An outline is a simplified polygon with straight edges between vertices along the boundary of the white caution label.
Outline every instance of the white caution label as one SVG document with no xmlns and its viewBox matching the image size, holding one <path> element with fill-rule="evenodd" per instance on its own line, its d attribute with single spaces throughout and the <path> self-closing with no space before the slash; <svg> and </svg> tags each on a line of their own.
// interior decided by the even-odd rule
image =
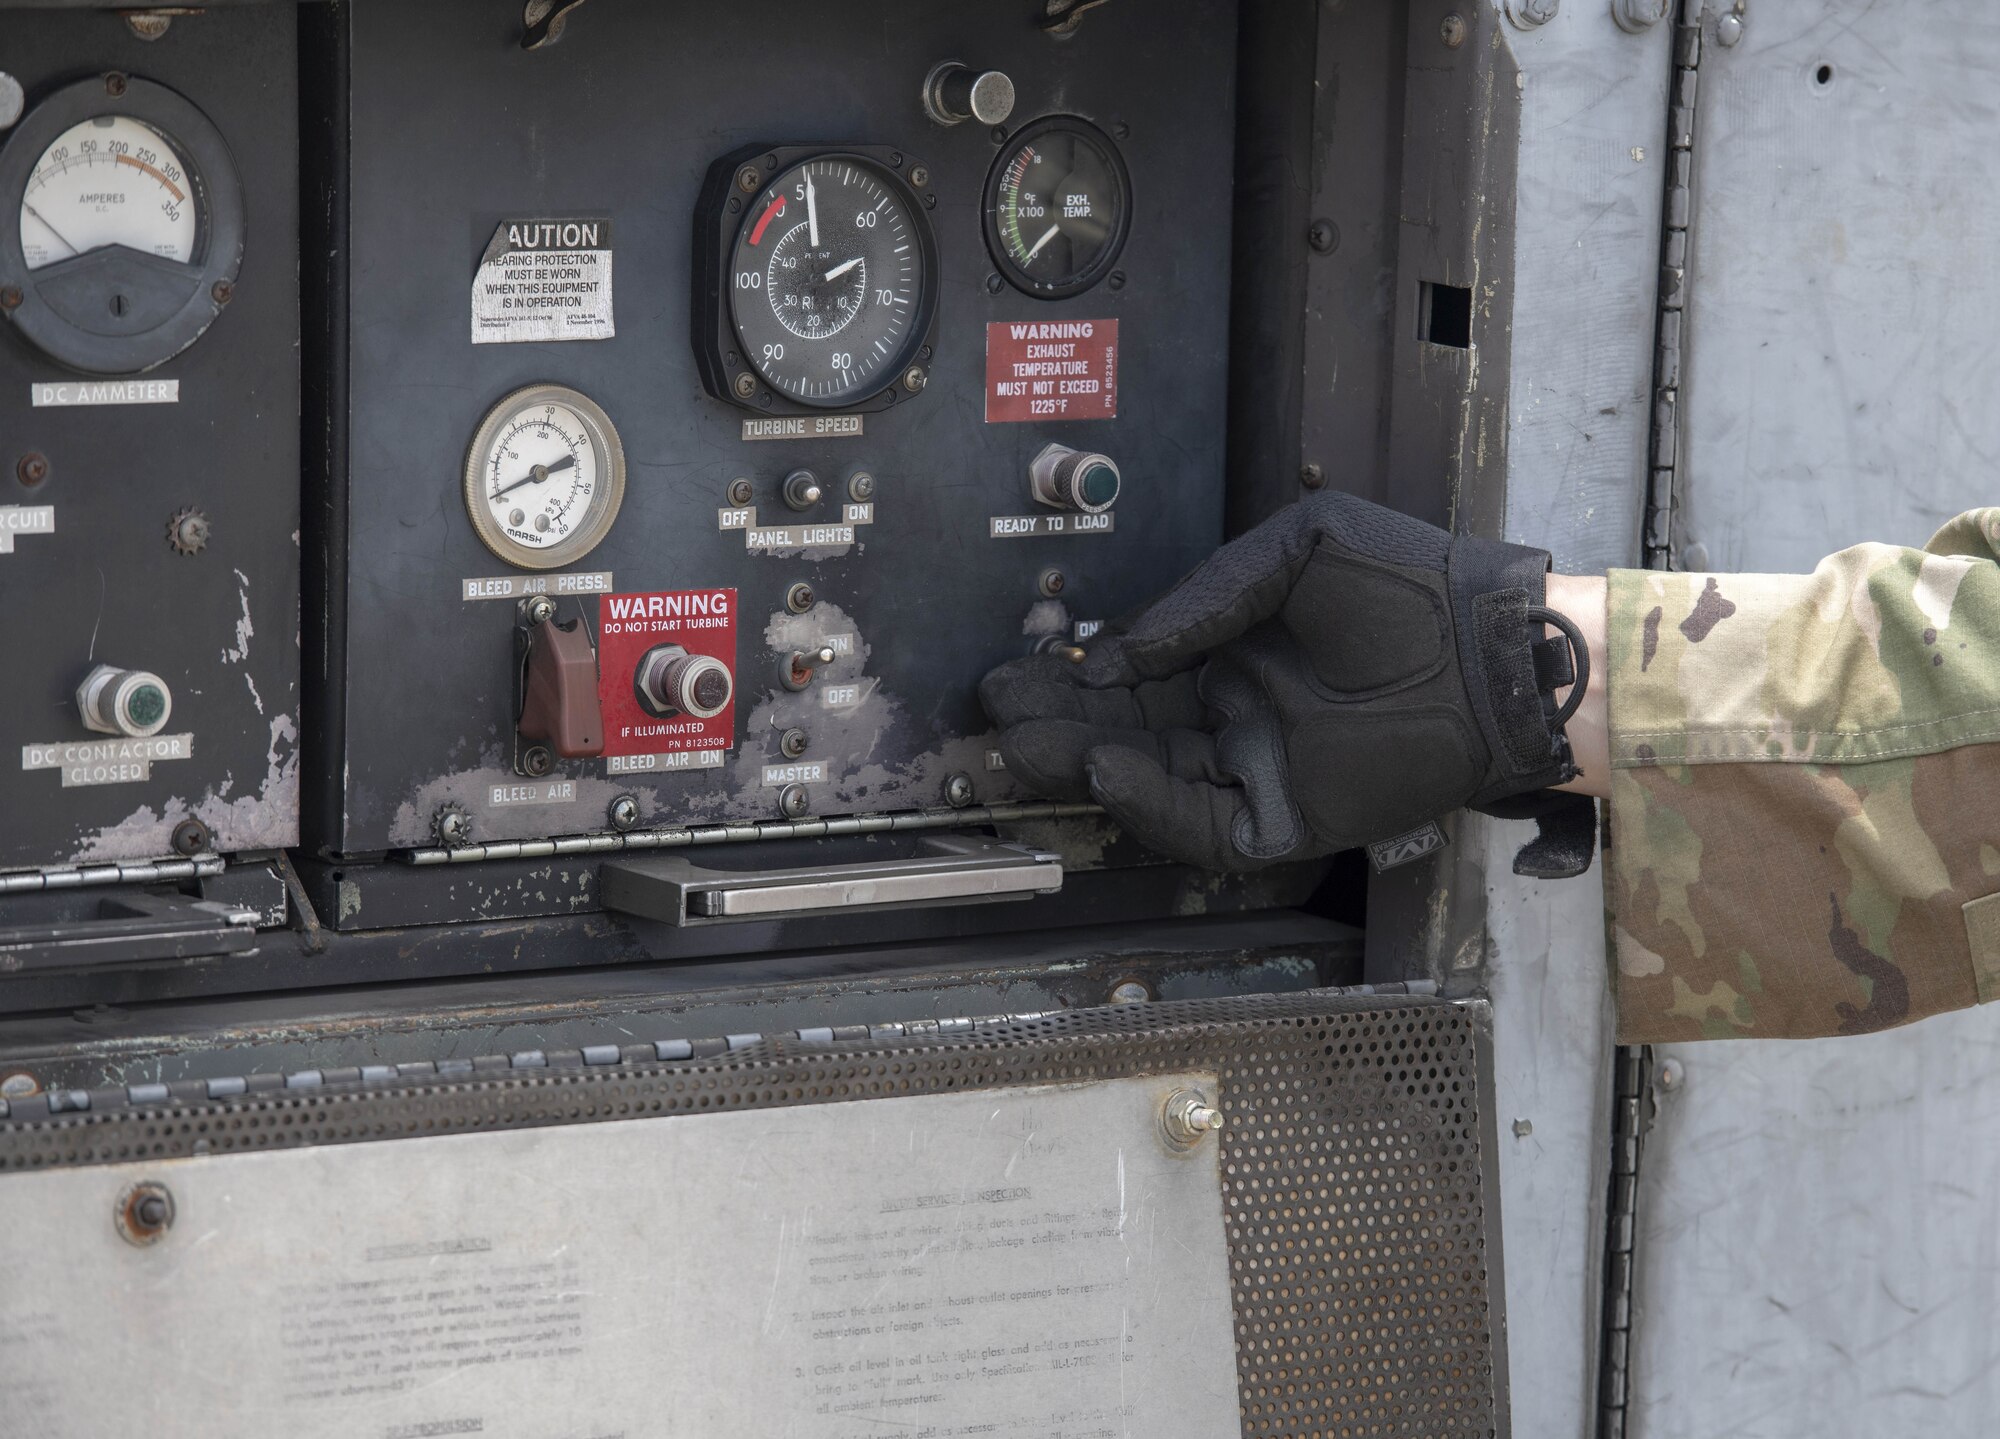
<svg viewBox="0 0 2000 1439">
<path fill-rule="evenodd" d="M 498 226 L 478 266 L 471 290 L 471 339 L 474 344 L 516 343 L 608 339 L 615 335 L 611 224 L 606 218 L 579 219 L 545 218 L 509 220 Z"/>
</svg>

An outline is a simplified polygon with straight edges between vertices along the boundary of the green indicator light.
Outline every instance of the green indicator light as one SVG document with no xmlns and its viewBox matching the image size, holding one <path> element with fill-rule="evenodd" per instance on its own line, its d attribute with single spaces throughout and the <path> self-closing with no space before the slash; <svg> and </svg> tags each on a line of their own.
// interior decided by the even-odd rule
<svg viewBox="0 0 2000 1439">
<path fill-rule="evenodd" d="M 135 725 L 142 728 L 158 723 L 165 716 L 167 701 L 164 692 L 156 685 L 143 685 L 133 691 L 126 704 L 127 715 Z"/>
<path fill-rule="evenodd" d="M 1110 466 L 1099 463 L 1090 465 L 1085 469 L 1078 484 L 1077 493 L 1085 505 L 1093 509 L 1109 505 L 1117 497 L 1119 490 L 1119 476 Z"/>
</svg>

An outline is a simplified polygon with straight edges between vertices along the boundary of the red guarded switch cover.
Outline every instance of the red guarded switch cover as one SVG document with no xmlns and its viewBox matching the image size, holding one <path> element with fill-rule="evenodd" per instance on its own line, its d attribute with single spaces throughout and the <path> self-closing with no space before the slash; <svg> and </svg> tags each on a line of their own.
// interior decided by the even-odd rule
<svg viewBox="0 0 2000 1439">
<path fill-rule="evenodd" d="M 605 731 L 604 755 L 614 757 L 733 748 L 735 727 L 733 682 L 725 706 L 706 719 L 684 712 L 656 713 L 642 702 L 634 679 L 654 650 L 674 646 L 691 656 L 707 656 L 725 666 L 733 680 L 736 670 L 736 626 L 737 592 L 733 589 L 696 590 L 604 595 L 599 597 L 599 696 Z"/>
</svg>

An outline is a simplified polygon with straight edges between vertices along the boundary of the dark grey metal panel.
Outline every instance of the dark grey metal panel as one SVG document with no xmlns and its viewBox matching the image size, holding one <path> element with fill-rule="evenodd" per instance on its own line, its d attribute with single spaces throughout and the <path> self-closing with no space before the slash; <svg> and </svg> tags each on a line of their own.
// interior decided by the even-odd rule
<svg viewBox="0 0 2000 1439">
<path fill-rule="evenodd" d="M 163 85 L 194 103 L 220 130 L 242 179 L 247 237 L 232 297 L 201 340 L 145 377 L 180 382 L 179 403 L 33 408 L 30 383 L 75 379 L 0 322 L 0 505 L 54 506 L 54 533 L 24 536 L 0 560 L 0 585 L 12 616 L 0 713 L 0 869 L 173 856 L 175 827 L 190 816 L 205 823 L 217 850 L 236 852 L 297 842 L 299 770 L 299 428 L 296 11 L 286 4 L 181 17 L 160 41 L 141 42 L 117 13 L 9 10 L 0 21 L 0 65 L 24 85 L 30 109 L 52 89 L 113 69 Z M 167 733 L 193 735 L 191 758 L 157 761 L 146 780 L 63 789 L 57 770 L 21 768 L 23 745 L 98 739 L 79 720 L 75 689 L 98 662 L 157 673 L 173 693 Z M 181 555 L 168 542 L 169 518 L 188 506 L 206 513 L 213 533 L 199 554 Z M 23 484 L 23 461 L 43 456 L 48 477 Z"/>
<path fill-rule="evenodd" d="M 1311 1434 L 1485 1436 L 1508 1434 L 1497 1220 L 1490 1183 L 1490 1067 L 1483 1006 L 1417 999 L 1382 1000 L 1306 995 L 1092 1010 L 989 1023 L 903 1041 L 762 1039 L 715 1058 L 669 1063 L 620 1062 L 502 1071 L 463 1082 L 401 1078 L 216 1100 L 0 1123 L 0 1201 L 10 1172 L 200 1155 L 224 1164 L 232 1153 L 659 1116 L 656 1123 L 718 1107 L 752 1109 L 1214 1069 L 1227 1125 L 1220 1136 L 1243 1433 L 1254 1438 Z"/>
<path fill-rule="evenodd" d="M 347 583 L 323 700 L 345 727 L 344 748 L 324 755 L 322 845 L 348 853 L 429 844 L 440 804 L 465 806 L 477 841 L 604 830 L 611 796 L 637 794 L 646 824 L 778 817 L 777 791 L 759 782 L 785 728 L 800 725 L 837 780 L 811 792 L 815 814 L 936 808 L 949 773 L 969 772 L 981 801 L 1022 797 L 1010 777 L 986 768 L 975 682 L 993 664 L 1025 652 L 1042 618 L 1108 619 L 1148 598 L 1212 549 L 1222 533 L 1235 11 L 1207 0 L 1106 5 L 1060 41 L 1038 30 L 1035 6 L 787 3 L 718 9 L 603 0 L 573 15 L 558 46 L 519 50 L 519 7 L 479 0 L 360 4 L 350 6 L 348 289 L 345 515 L 334 512 Z M 459 600 L 460 577 L 505 573 L 466 523 L 458 483 L 466 443 L 486 407 L 517 384 L 574 384 L 607 407 L 627 446 L 631 472 L 618 525 L 585 567 L 614 572 L 619 590 L 738 587 L 738 743 L 726 770 L 608 778 L 602 760 L 564 763 L 579 798 L 559 807 L 489 807 L 485 784 L 510 779 L 512 606 Z M 747 143 L 892 144 L 930 169 L 943 276 L 938 346 L 925 393 L 869 417 L 863 439 L 743 444 L 743 411 L 702 395 L 688 335 L 692 213 L 709 162 Z M 984 126 L 941 129 L 924 118 L 918 92 L 931 64 L 954 56 L 1011 73 L 1020 97 L 1011 126 L 1050 112 L 1080 113 L 1117 139 L 1131 172 L 1135 213 L 1115 281 L 1060 302 L 989 290 L 981 195 L 996 146 Z M 507 216 L 605 214 L 615 222 L 617 338 L 560 344 L 468 345 L 468 296 L 475 260 Z M 1119 416 L 1113 421 L 986 425 L 981 412 L 988 321 L 1119 320 Z M 752 479 L 760 520 L 795 519 L 779 499 L 781 477 L 800 464 L 843 484 L 859 468 L 878 479 L 875 519 L 851 554 L 791 559 L 746 554 L 742 531 L 717 531 L 730 479 Z M 988 540 L 987 517 L 1028 512 L 1027 461 L 1051 439 L 1112 454 L 1126 479 L 1111 536 Z M 845 715 L 774 683 L 784 647 L 824 632 L 858 635 L 856 655 L 831 667 L 833 679 L 879 681 L 873 696 Z M 804 620 L 785 614 L 785 591 L 804 579 L 821 602 Z M 1068 581 L 1059 602 L 1043 601 L 1036 581 L 1053 564 Z"/>
</svg>

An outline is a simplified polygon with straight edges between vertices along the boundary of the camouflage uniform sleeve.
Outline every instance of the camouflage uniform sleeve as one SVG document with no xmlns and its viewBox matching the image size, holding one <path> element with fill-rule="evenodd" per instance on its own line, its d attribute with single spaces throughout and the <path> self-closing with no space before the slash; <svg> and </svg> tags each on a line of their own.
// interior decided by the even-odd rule
<svg viewBox="0 0 2000 1439">
<path fill-rule="evenodd" d="M 1865 1033 L 2000 997 L 2000 507 L 1960 515 L 1920 550 L 1867 544 L 1832 555 L 1809 575 L 1720 575 L 1614 570 L 1609 581 L 1609 699 L 1613 775 L 1608 880 L 1620 1037 L 1625 1044 L 1731 1037 L 1804 1037 Z"/>
</svg>

